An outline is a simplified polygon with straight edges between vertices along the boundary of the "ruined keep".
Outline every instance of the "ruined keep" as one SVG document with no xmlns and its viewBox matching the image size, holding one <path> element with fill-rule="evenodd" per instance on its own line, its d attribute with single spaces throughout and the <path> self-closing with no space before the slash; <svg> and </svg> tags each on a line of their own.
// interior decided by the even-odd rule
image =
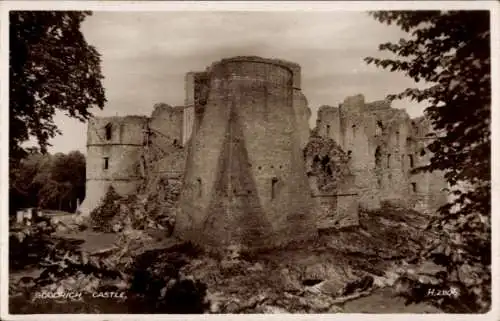
<svg viewBox="0 0 500 321">
<path fill-rule="evenodd" d="M 382 202 L 386 202 L 416 209 L 427 212 L 431 212 L 446 202 L 446 195 L 445 190 L 447 186 L 442 174 L 438 172 L 414 174 L 412 170 L 427 163 L 430 158 L 430 152 L 425 149 L 433 136 L 431 123 L 423 117 L 411 119 L 405 110 L 392 108 L 388 101 L 379 101 L 366 103 L 361 95 L 346 98 L 338 107 L 325 106 L 319 107 L 317 122 L 315 131 L 316 135 L 330 139 L 336 142 L 349 157 L 349 167 L 353 175 L 353 188 L 357 191 L 360 208 L 373 209 L 379 208 Z"/>
<path fill-rule="evenodd" d="M 307 238 L 316 232 L 311 195 L 307 193 L 308 183 L 301 151 L 301 136 L 294 109 L 294 86 L 299 91 L 298 66 L 276 60 L 248 57 L 239 57 L 215 62 L 201 78 L 207 79 L 208 90 L 202 91 L 207 97 L 200 97 L 198 101 L 206 103 L 201 107 L 197 101 L 194 107 L 194 119 L 179 213 L 176 219 L 175 234 L 183 238 L 214 245 L 234 243 L 260 247 L 272 244 L 279 244 L 296 239 Z"/>
<path fill-rule="evenodd" d="M 147 118 L 140 116 L 127 116 L 125 117 L 117 117 L 95 118 L 89 120 L 87 136 L 86 179 L 86 197 L 80 208 L 83 212 L 88 212 L 98 205 L 100 201 L 107 191 L 111 184 L 118 193 L 124 195 L 133 194 L 144 178 L 144 174 L 141 170 L 138 161 L 143 153 L 143 132 L 147 124 Z"/>
<path fill-rule="evenodd" d="M 386 202 L 430 213 L 446 202 L 446 184 L 441 173 L 412 174 L 412 169 L 428 161 L 430 156 L 425 147 L 432 136 L 431 123 L 423 117 L 411 119 L 404 110 L 394 109 L 385 101 L 366 103 L 362 95 L 349 97 L 337 107 L 323 106 L 319 108 L 316 126 L 312 131 L 309 126 L 310 111 L 307 100 L 301 89 L 301 68 L 297 64 L 281 60 L 256 57 L 235 57 L 215 62 L 204 71 L 186 73 L 184 106 L 172 107 L 165 104 L 156 104 L 150 117 L 137 116 L 93 118 L 88 124 L 87 165 L 87 195 L 80 212 L 87 213 L 98 206 L 110 185 L 122 196 L 154 188 L 162 179 L 174 180 L 182 184 L 174 233 L 181 238 L 212 246 L 236 244 L 258 247 L 272 246 L 314 236 L 317 229 L 358 225 L 358 209 L 376 209 Z"/>
<path fill-rule="evenodd" d="M 163 178 L 182 179 L 184 171 L 185 152 L 181 143 L 183 107 L 172 107 L 165 104 L 156 104 L 151 117 L 139 116 L 111 117 L 96 117 L 88 121 L 87 136 L 86 196 L 79 210 L 82 214 L 87 215 L 98 206 L 111 185 L 118 194 L 125 196 L 135 194 L 139 188 L 145 185 L 151 186 Z"/>
</svg>

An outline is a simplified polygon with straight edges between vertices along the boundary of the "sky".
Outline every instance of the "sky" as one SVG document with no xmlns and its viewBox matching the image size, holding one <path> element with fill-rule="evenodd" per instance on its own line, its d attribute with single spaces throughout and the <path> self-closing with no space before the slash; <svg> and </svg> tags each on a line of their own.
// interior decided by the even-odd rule
<svg viewBox="0 0 500 321">
<path fill-rule="evenodd" d="M 103 84 L 108 102 L 103 110 L 94 109 L 95 116 L 134 115 L 150 115 L 154 104 L 162 102 L 174 106 L 184 104 L 184 76 L 186 72 L 203 70 L 214 61 L 227 57 L 242 55 L 251 55 L 289 60 L 300 64 L 302 68 L 302 90 L 309 102 L 312 111 L 311 126 L 315 123 L 317 109 L 323 105 L 338 106 L 347 96 L 363 94 L 368 102 L 383 99 L 388 94 L 395 93 L 415 85 L 411 79 L 401 74 L 390 72 L 365 63 L 362 58 L 369 56 L 382 56 L 377 47 L 380 43 L 398 40 L 406 35 L 399 28 L 382 24 L 371 17 L 365 12 L 292 12 L 213 12 L 96 12 L 83 22 L 82 31 L 88 43 L 96 47 L 102 59 Z M 62 134 L 51 141 L 51 152 L 68 152 L 75 149 L 85 153 L 86 147 L 86 124 L 58 113 L 55 120 Z M 393 107 L 406 109 L 411 117 L 422 115 L 422 107 L 411 102 L 394 102 Z"/>
</svg>

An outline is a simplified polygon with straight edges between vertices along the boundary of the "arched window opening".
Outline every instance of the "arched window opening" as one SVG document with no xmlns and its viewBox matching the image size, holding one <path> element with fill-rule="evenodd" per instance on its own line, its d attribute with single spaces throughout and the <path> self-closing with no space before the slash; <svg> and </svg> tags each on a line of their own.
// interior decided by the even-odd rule
<svg viewBox="0 0 500 321">
<path fill-rule="evenodd" d="M 353 137 L 357 136 L 356 135 L 356 125 L 352 125 L 352 129 Z"/>
<path fill-rule="evenodd" d="M 104 161 L 103 167 L 105 171 L 106 170 L 109 168 L 109 157 L 104 157 L 103 161 Z"/>
<path fill-rule="evenodd" d="M 108 123 L 105 127 L 105 136 L 106 140 L 111 140 L 112 138 L 112 127 L 111 123 Z"/>
<path fill-rule="evenodd" d="M 326 136 L 329 137 L 330 135 L 330 125 L 326 125 Z"/>
</svg>

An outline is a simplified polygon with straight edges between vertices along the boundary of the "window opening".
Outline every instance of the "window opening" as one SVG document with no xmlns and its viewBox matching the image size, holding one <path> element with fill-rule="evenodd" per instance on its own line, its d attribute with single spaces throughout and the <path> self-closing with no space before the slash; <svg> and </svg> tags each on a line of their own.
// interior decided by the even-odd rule
<svg viewBox="0 0 500 321">
<path fill-rule="evenodd" d="M 414 160 L 413 155 L 408 155 L 410 166 L 410 168 L 413 168 L 414 166 Z"/>
<path fill-rule="evenodd" d="M 278 178 L 274 177 L 273 179 L 272 177 L 271 186 L 271 198 L 274 199 L 276 195 L 276 186 L 278 182 Z"/>
<path fill-rule="evenodd" d="M 198 197 L 201 197 L 202 195 L 202 183 L 201 178 L 198 178 L 197 181 L 197 187 L 198 193 Z"/>
<path fill-rule="evenodd" d="M 105 126 L 105 134 L 106 140 L 111 140 L 112 138 L 112 126 L 110 123 Z"/>
<path fill-rule="evenodd" d="M 376 168 L 380 168 L 381 162 L 381 151 L 380 146 L 376 148 L 375 155 L 374 154 L 375 160 L 375 166 Z"/>
<path fill-rule="evenodd" d="M 379 121 L 377 121 L 376 134 L 377 136 L 382 135 L 384 127 L 383 129 L 383 127 L 382 123 Z"/>
</svg>

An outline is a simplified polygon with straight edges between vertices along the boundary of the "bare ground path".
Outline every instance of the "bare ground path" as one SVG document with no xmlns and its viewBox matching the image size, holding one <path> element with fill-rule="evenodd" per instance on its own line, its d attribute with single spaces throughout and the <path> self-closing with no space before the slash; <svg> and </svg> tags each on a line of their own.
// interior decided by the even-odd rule
<svg viewBox="0 0 500 321">
<path fill-rule="evenodd" d="M 208 298 L 225 306 L 214 313 L 278 313 L 286 311 L 296 313 L 443 313 L 439 310 L 425 303 L 406 305 L 404 299 L 397 296 L 396 288 L 391 285 L 381 287 L 375 286 L 365 295 L 340 303 L 336 303 L 337 291 L 347 283 L 364 275 L 383 277 L 387 271 L 394 268 L 402 256 L 407 254 L 402 246 L 395 248 L 392 244 L 408 244 L 408 233 L 393 226 L 388 226 L 382 217 L 377 222 L 365 223 L 364 229 L 360 230 L 339 232 L 324 236 L 320 242 L 281 249 L 255 255 L 242 253 L 240 257 L 233 260 L 219 260 L 208 257 L 193 258 L 182 270 L 182 274 L 199 279 L 208 285 Z M 68 231 L 55 233 L 60 237 L 82 240 L 81 249 L 90 253 L 109 248 L 115 245 L 119 234 L 94 232 L 89 229 L 84 231 Z M 17 282 L 22 276 L 36 276 L 41 270 L 31 269 L 10 274 L 10 282 Z M 174 244 L 176 239 L 153 240 L 147 247 L 159 247 Z M 127 313 L 127 307 L 121 308 L 117 306 L 113 313 Z M 248 306 L 248 302 L 253 302 L 254 306 Z"/>
</svg>

